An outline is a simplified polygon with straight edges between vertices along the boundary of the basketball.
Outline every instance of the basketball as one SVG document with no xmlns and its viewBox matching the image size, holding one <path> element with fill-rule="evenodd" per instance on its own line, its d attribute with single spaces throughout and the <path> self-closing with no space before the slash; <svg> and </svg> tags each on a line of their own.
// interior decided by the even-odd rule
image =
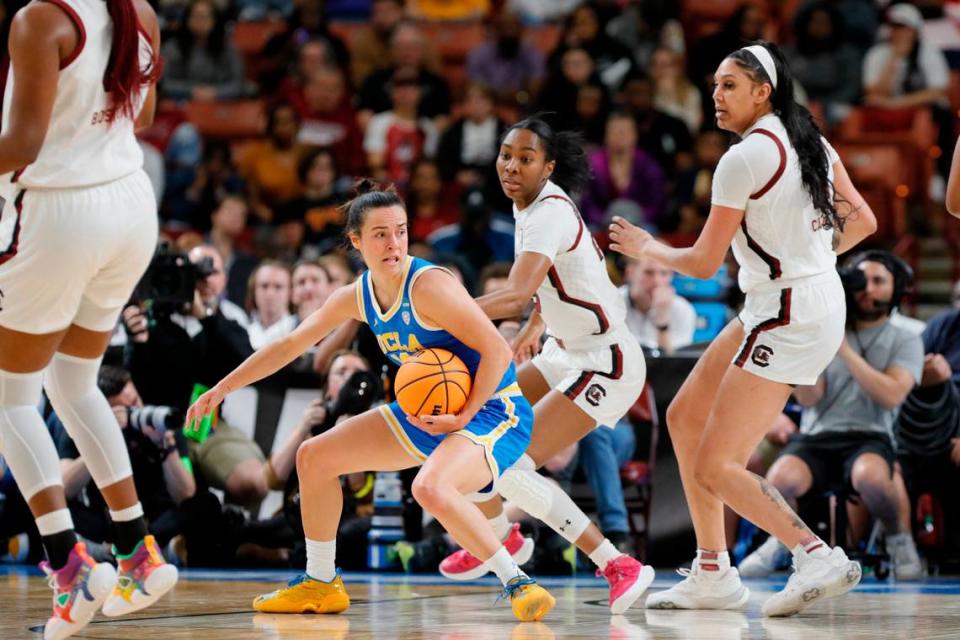
<svg viewBox="0 0 960 640">
<path fill-rule="evenodd" d="M 427 348 L 416 353 L 403 363 L 396 376 L 394 387 L 397 401 L 406 414 L 415 416 L 426 415 L 456 414 L 462 409 L 470 393 L 472 381 L 470 373 L 461 359 L 449 351 L 442 349 Z"/>
</svg>

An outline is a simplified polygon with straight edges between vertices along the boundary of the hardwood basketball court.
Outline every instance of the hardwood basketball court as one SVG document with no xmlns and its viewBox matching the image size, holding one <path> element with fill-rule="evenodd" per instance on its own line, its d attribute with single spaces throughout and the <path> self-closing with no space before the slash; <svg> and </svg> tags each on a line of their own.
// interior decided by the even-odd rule
<svg viewBox="0 0 960 640">
<path fill-rule="evenodd" d="M 785 578 L 746 581 L 753 592 L 746 612 L 647 611 L 636 607 L 623 616 L 611 616 L 605 603 L 606 593 L 602 580 L 587 577 L 543 579 L 542 583 L 557 597 L 558 605 L 542 623 L 517 623 L 505 601 L 497 602 L 497 582 L 488 578 L 476 583 L 457 584 L 436 576 L 407 576 L 392 574 L 347 574 L 344 578 L 353 601 L 350 611 L 337 616 L 257 614 L 249 607 L 254 596 L 280 585 L 293 574 L 274 571 L 185 571 L 176 589 L 153 608 L 126 618 L 110 619 L 100 615 L 75 638 L 120 639 L 232 639 L 413 639 L 470 640 L 474 639 L 549 640 L 565 638 L 626 640 L 665 639 L 736 639 L 759 638 L 806 640 L 813 638 L 960 638 L 960 580 L 932 579 L 919 583 L 880 582 L 868 575 L 856 590 L 844 597 L 817 605 L 801 616 L 788 619 L 764 619 L 759 613 L 762 601 L 783 584 Z M 4 639 L 40 639 L 43 622 L 49 614 L 51 591 L 33 568 L 6 567 L 0 574 L 0 636 Z M 651 589 L 668 588 L 678 576 L 664 569 Z"/>
</svg>

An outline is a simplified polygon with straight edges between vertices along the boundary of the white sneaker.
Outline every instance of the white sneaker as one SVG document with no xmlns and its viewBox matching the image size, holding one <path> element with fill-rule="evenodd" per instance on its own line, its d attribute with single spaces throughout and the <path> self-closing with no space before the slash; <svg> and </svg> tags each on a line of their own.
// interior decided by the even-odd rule
<svg viewBox="0 0 960 640">
<path fill-rule="evenodd" d="M 652 594 L 646 600 L 646 609 L 719 609 L 723 610 L 740 609 L 744 606 L 749 598 L 749 590 L 742 584 L 737 569 L 730 567 L 718 575 L 713 572 L 705 572 L 698 569 L 697 561 L 695 559 L 692 569 L 681 568 L 676 571 L 686 578 L 669 589 Z"/>
<path fill-rule="evenodd" d="M 841 595 L 849 591 L 859 583 L 862 573 L 860 563 L 849 560 L 841 548 L 835 547 L 827 554 L 815 558 L 800 548 L 793 552 L 793 572 L 783 590 L 768 599 L 762 607 L 762 614 L 769 617 L 783 617 L 795 615 L 807 607 L 822 599 Z"/>
<path fill-rule="evenodd" d="M 895 580 L 917 580 L 923 577 L 924 571 L 911 533 L 902 533 L 894 535 L 887 535 L 886 540 L 886 548 L 891 558 Z"/>
<path fill-rule="evenodd" d="M 759 578 L 766 577 L 780 569 L 786 567 L 790 560 L 790 552 L 776 537 L 770 536 L 766 541 L 738 565 L 739 574 L 746 578 Z"/>
</svg>

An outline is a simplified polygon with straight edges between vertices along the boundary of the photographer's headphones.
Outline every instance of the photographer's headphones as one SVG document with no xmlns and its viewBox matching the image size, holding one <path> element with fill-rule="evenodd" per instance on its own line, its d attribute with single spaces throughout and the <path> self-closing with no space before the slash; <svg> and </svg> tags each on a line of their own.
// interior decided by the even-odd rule
<svg viewBox="0 0 960 640">
<path fill-rule="evenodd" d="M 906 261 L 890 252 L 876 249 L 872 249 L 857 253 L 849 258 L 846 264 L 851 267 L 856 268 L 864 261 L 879 262 L 894 276 L 894 290 L 889 304 L 891 309 L 898 308 L 904 296 L 912 290 L 914 279 L 914 271 Z"/>
</svg>

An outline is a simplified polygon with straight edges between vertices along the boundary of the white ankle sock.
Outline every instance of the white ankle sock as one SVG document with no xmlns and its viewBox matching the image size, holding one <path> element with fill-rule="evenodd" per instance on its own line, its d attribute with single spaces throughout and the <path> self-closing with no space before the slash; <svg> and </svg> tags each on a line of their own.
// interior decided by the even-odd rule
<svg viewBox="0 0 960 640">
<path fill-rule="evenodd" d="M 310 577 L 323 582 L 330 582 L 336 577 L 335 558 L 335 554 L 336 540 L 324 541 L 312 540 L 306 537 L 306 553 L 307 557 L 306 574 Z"/>
<path fill-rule="evenodd" d="M 495 534 L 500 541 L 505 541 L 510 534 L 512 527 L 504 512 L 502 510 L 500 514 L 488 520 Z"/>
<path fill-rule="evenodd" d="M 729 552 L 725 551 L 711 551 L 698 549 L 695 562 L 701 570 L 700 573 L 707 576 L 721 576 L 730 566 Z M 711 567 L 715 565 L 717 569 L 708 569 L 703 566 Z"/>
<path fill-rule="evenodd" d="M 623 554 L 609 540 L 605 538 L 601 544 L 592 552 L 589 555 L 590 560 L 594 562 L 600 570 L 605 569 L 608 563 Z"/>
<path fill-rule="evenodd" d="M 516 577 L 526 575 L 518 566 L 505 547 L 501 546 L 484 564 L 497 575 L 498 579 L 505 585 L 511 580 Z"/>
<path fill-rule="evenodd" d="M 795 556 L 802 552 L 814 558 L 824 558 L 828 556 L 832 550 L 824 541 L 819 538 L 817 538 L 805 544 L 799 544 L 791 551 Z"/>
</svg>

